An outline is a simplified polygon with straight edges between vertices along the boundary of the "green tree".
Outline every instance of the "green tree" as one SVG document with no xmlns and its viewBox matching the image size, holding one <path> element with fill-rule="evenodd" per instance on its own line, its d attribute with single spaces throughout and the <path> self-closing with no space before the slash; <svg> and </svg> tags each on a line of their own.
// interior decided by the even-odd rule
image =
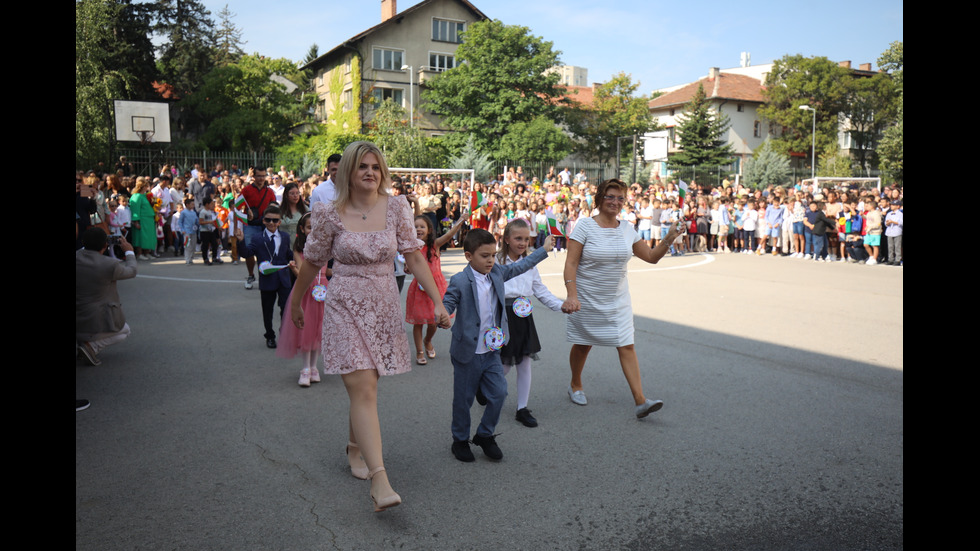
<svg viewBox="0 0 980 551">
<path fill-rule="evenodd" d="M 472 136 L 481 151 L 495 152 L 500 141 L 514 123 L 529 122 L 542 115 L 556 119 L 560 105 L 564 103 L 562 89 L 558 86 L 559 76 L 556 72 L 545 74 L 545 70 L 558 64 L 559 51 L 553 49 L 553 43 L 531 35 L 528 27 L 505 25 L 497 19 L 473 23 L 463 34 L 463 40 L 456 50 L 456 67 L 445 71 L 428 80 L 422 94 L 423 108 L 442 117 L 449 127 Z"/>
<path fill-rule="evenodd" d="M 880 162 L 879 166 L 885 176 L 896 182 L 903 183 L 903 162 L 904 146 L 903 117 L 904 113 L 903 42 L 897 41 L 891 44 L 878 60 L 879 67 L 890 73 L 895 83 L 897 95 L 896 119 L 894 124 L 886 129 L 882 138 L 879 143 L 878 152 Z"/>
<path fill-rule="evenodd" d="M 271 79 L 273 75 L 291 74 L 299 71 L 294 62 L 286 59 L 267 59 L 256 54 L 243 56 L 236 62 L 215 68 L 203 77 L 199 90 L 181 101 L 180 105 L 200 120 L 205 121 L 205 129 L 198 139 L 198 146 L 214 149 L 243 150 L 266 150 L 282 143 L 287 139 L 290 126 L 303 120 L 306 115 L 304 107 L 295 96 L 287 93 L 284 85 Z"/>
<path fill-rule="evenodd" d="M 849 71 L 825 57 L 807 57 L 796 55 L 783 57 L 775 62 L 772 71 L 767 75 L 763 92 L 766 102 L 758 111 L 761 116 L 786 128 L 785 132 L 773 141 L 773 148 L 782 153 L 807 153 L 806 158 L 810 159 L 812 136 L 813 112 L 799 109 L 800 105 L 809 105 L 816 112 L 816 149 L 821 152 L 838 139 L 839 114 L 846 112 L 851 76 Z"/>
<path fill-rule="evenodd" d="M 731 145 L 727 143 L 726 135 L 731 123 L 728 116 L 711 111 L 702 83 L 698 88 L 691 100 L 684 108 L 684 114 L 678 117 L 677 133 L 681 150 L 670 157 L 669 161 L 671 165 L 690 167 L 726 165 L 730 163 L 734 154 Z"/>
<path fill-rule="evenodd" d="M 853 165 L 853 161 L 849 155 L 842 153 L 837 142 L 832 142 L 818 158 L 818 165 L 816 175 L 826 177 L 847 177 L 854 176 Z"/>
<path fill-rule="evenodd" d="M 108 161 L 114 139 L 114 127 L 112 115 L 112 101 L 117 99 L 128 100 L 146 100 L 152 97 L 151 83 L 156 77 L 156 69 L 153 60 L 153 47 L 149 37 L 153 13 L 152 6 L 134 4 L 128 0 L 78 0 L 76 6 L 76 168 L 89 168 L 99 161 Z"/>
<path fill-rule="evenodd" d="M 247 43 L 243 39 L 242 34 L 242 30 L 234 24 L 233 18 L 237 15 L 230 11 L 227 3 L 222 10 L 218 12 L 219 23 L 214 34 L 215 39 L 214 58 L 214 64 L 219 66 L 234 62 L 241 58 L 245 53 L 242 47 Z"/>
<path fill-rule="evenodd" d="M 878 166 L 877 153 L 880 138 L 885 130 L 895 124 L 899 108 L 899 97 L 897 85 L 892 77 L 886 73 L 880 72 L 870 77 L 854 78 L 850 86 L 851 90 L 846 116 L 849 124 L 849 133 L 854 144 L 855 163 L 866 172 L 873 167 Z"/>
<path fill-rule="evenodd" d="M 743 172 L 743 176 L 746 184 L 753 186 L 764 188 L 770 185 L 781 185 L 788 182 L 791 174 L 789 157 L 773 150 L 771 139 L 767 138 L 760 147 L 755 150 L 752 158 L 746 161 Z"/>
<path fill-rule="evenodd" d="M 573 144 L 570 138 L 550 119 L 544 116 L 540 116 L 529 122 L 519 122 L 512 125 L 506 135 L 501 139 L 497 154 L 497 159 L 515 161 L 544 161 L 557 162 L 565 158 L 573 149 Z"/>
<path fill-rule="evenodd" d="M 163 37 L 164 41 L 159 47 L 158 66 L 165 82 L 172 86 L 177 96 L 183 98 L 197 89 L 205 75 L 211 70 L 214 64 L 215 31 L 210 12 L 197 0 L 157 0 L 158 18 L 154 31 Z"/>
<path fill-rule="evenodd" d="M 460 154 L 450 159 L 448 164 L 448 168 L 455 169 L 474 169 L 474 179 L 479 182 L 487 182 L 494 174 L 494 163 L 489 154 L 481 152 L 476 144 L 475 138 L 470 135 Z"/>
<path fill-rule="evenodd" d="M 575 102 L 568 112 L 569 128 L 578 137 L 577 150 L 587 158 L 604 164 L 615 156 L 617 149 L 617 138 L 656 130 L 660 128 L 650 114 L 648 106 L 650 98 L 642 95 L 635 95 L 641 83 L 632 81 L 631 75 L 621 72 L 595 90 L 592 103 L 584 106 L 581 102 Z"/>
<path fill-rule="evenodd" d="M 408 112 L 400 105 L 389 99 L 383 101 L 376 109 L 373 119 L 367 125 L 369 138 L 384 152 L 388 166 L 408 168 L 437 167 L 437 163 L 444 163 L 446 159 L 435 159 L 429 156 L 431 151 L 427 143 L 429 139 L 425 137 L 420 129 L 410 124 Z"/>
</svg>

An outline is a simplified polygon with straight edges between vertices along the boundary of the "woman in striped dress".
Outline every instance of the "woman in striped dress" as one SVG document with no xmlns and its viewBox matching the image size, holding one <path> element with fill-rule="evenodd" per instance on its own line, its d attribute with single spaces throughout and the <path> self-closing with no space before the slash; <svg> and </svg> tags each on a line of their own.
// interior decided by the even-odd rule
<svg viewBox="0 0 980 551">
<path fill-rule="evenodd" d="M 622 181 L 612 179 L 601 183 L 595 198 L 598 215 L 578 219 L 568 241 L 564 278 L 568 296 L 561 310 L 571 314 L 567 320 L 566 331 L 567 339 L 572 345 L 570 353 L 571 381 L 568 391 L 571 400 L 578 405 L 587 405 L 581 377 L 591 346 L 616 346 L 622 369 L 634 399 L 636 418 L 642 418 L 662 407 L 663 401 L 647 399 L 643 392 L 638 359 L 634 347 L 634 334 L 631 301 L 626 275 L 628 261 L 634 255 L 651 264 L 657 263 L 667 252 L 681 229 L 673 223 L 665 237 L 654 249 L 641 239 L 629 223 L 617 219 L 628 189 Z"/>
</svg>

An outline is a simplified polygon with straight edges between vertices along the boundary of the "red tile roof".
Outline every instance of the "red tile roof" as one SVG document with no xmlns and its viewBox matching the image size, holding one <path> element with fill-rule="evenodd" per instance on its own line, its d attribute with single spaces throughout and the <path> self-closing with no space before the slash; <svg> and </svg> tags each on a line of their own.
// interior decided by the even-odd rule
<svg viewBox="0 0 980 551">
<path fill-rule="evenodd" d="M 660 96 L 649 102 L 649 107 L 653 109 L 684 105 L 690 102 L 697 90 L 699 83 L 703 84 L 705 93 L 708 99 L 722 99 L 761 103 L 765 101 L 762 92 L 763 87 L 761 81 L 749 76 L 725 73 L 720 73 L 717 78 L 706 77 Z"/>
</svg>

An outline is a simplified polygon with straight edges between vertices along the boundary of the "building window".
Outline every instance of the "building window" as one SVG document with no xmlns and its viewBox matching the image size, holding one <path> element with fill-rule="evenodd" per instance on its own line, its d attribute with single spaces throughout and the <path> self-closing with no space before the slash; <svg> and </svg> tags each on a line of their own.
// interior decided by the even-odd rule
<svg viewBox="0 0 980 551">
<path fill-rule="evenodd" d="M 350 55 L 346 55 L 348 56 L 345 56 L 344 64 L 344 68 L 345 74 L 349 74 L 351 72 L 352 66 L 352 56 Z"/>
<path fill-rule="evenodd" d="M 404 107 L 404 92 L 402 89 L 390 88 L 374 88 L 372 93 L 375 103 L 375 107 L 379 106 L 384 101 L 388 99 L 392 100 L 396 104 Z"/>
<path fill-rule="evenodd" d="M 373 53 L 373 68 L 377 70 L 383 70 L 400 71 L 403 64 L 403 60 L 404 52 L 400 50 L 387 49 L 383 48 L 374 48 Z"/>
<path fill-rule="evenodd" d="M 431 53 L 429 55 L 429 65 L 432 71 L 439 72 L 456 67 L 455 56 L 447 54 Z"/>
<path fill-rule="evenodd" d="M 461 39 L 460 35 L 465 29 L 465 23 L 463 22 L 437 19 L 433 19 L 432 30 L 432 40 L 455 43 L 461 43 Z"/>
<path fill-rule="evenodd" d="M 761 137 L 762 129 L 760 121 L 756 120 L 755 122 L 754 120 L 754 129 L 753 133 L 754 137 L 759 138 Z"/>
<path fill-rule="evenodd" d="M 744 112 L 744 104 L 739 103 L 738 105 L 737 103 L 737 112 Z"/>
<path fill-rule="evenodd" d="M 353 106 L 353 91 L 350 89 L 348 89 L 343 92 L 343 110 L 348 111 L 352 110 Z"/>
</svg>

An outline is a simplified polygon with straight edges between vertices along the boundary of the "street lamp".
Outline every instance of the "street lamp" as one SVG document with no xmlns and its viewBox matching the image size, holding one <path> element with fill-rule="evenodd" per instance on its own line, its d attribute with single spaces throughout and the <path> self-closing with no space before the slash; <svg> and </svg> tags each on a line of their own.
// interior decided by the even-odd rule
<svg viewBox="0 0 980 551">
<path fill-rule="evenodd" d="M 414 66 L 403 65 L 400 70 L 408 70 L 410 78 L 410 127 L 414 127 L 414 87 L 413 80 Z"/>
<path fill-rule="evenodd" d="M 811 180 L 813 180 L 815 176 L 815 126 L 816 110 L 808 105 L 801 105 L 798 109 L 812 111 L 813 115 L 812 133 L 811 160 Z"/>
</svg>

